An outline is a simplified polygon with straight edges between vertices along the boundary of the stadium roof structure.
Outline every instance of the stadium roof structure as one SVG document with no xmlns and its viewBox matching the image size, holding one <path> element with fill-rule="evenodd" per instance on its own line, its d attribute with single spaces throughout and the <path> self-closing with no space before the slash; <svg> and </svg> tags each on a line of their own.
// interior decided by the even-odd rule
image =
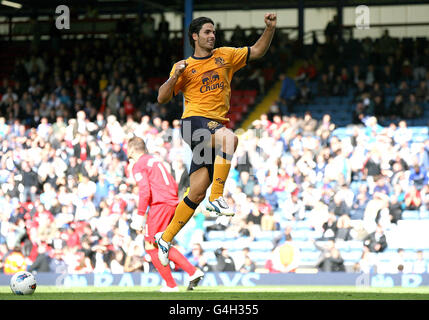
<svg viewBox="0 0 429 320">
<path fill-rule="evenodd" d="M 72 14 L 80 14 L 85 13 L 89 6 L 97 9 L 99 14 L 115 14 L 146 13 L 175 12 L 181 14 L 184 10 L 184 0 L 164 0 L 160 1 L 156 0 L 9 0 L 9 1 L 21 4 L 22 8 L 18 9 L 2 4 L 3 0 L 0 0 L 0 16 L 28 16 L 51 15 L 58 5 L 69 5 Z M 240 10 L 263 9 L 297 8 L 301 5 L 306 8 L 313 7 L 328 7 L 368 5 L 393 5 L 416 4 L 429 4 L 429 0 L 370 0 L 366 1 L 358 0 L 254 0 L 246 0 L 242 1 L 234 0 L 193 0 L 193 8 L 195 11 L 220 10 Z"/>
</svg>

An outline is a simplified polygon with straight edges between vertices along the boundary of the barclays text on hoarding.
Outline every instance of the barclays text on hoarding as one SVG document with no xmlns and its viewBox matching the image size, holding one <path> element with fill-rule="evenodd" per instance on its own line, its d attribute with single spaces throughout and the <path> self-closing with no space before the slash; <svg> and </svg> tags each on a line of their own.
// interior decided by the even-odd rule
<svg viewBox="0 0 429 320">
<path fill-rule="evenodd" d="M 206 274 L 200 285 L 203 286 L 264 286 L 309 285 L 339 285 L 375 287 L 391 287 L 395 286 L 406 287 L 429 286 L 429 274 L 369 274 L 347 273 L 333 273 L 299 274 L 295 273 L 279 274 L 242 273 L 226 272 L 218 273 L 212 272 Z M 54 285 L 68 287 L 77 287 L 94 286 L 98 287 L 117 286 L 126 286 L 130 287 L 134 286 L 153 287 L 163 285 L 163 281 L 159 274 L 155 273 L 135 273 L 113 274 L 108 273 L 80 274 L 39 273 L 35 275 L 39 285 Z M 173 276 L 179 285 L 187 285 L 189 281 L 187 273 L 173 273 Z M 5 275 L 0 275 L 0 285 L 8 285 L 11 276 Z"/>
</svg>

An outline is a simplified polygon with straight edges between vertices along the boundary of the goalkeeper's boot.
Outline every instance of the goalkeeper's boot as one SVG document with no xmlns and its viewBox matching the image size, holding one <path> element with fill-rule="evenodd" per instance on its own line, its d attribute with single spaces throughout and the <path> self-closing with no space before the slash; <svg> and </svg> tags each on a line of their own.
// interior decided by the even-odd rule
<svg viewBox="0 0 429 320">
<path fill-rule="evenodd" d="M 160 261 L 163 266 L 168 266 L 169 262 L 169 258 L 168 257 L 171 244 L 170 243 L 163 240 L 162 237 L 163 232 L 158 232 L 154 237 L 156 242 L 158 246 L 158 257 Z"/>
<path fill-rule="evenodd" d="M 178 286 L 173 287 L 163 286 L 165 287 L 161 287 L 159 291 L 160 292 L 178 292 L 180 291 Z"/>
<path fill-rule="evenodd" d="M 206 210 L 214 212 L 219 216 L 223 215 L 228 216 L 234 216 L 235 214 L 234 209 L 230 208 L 225 199 L 223 196 L 221 196 L 211 202 L 208 198 L 206 204 Z"/>
</svg>

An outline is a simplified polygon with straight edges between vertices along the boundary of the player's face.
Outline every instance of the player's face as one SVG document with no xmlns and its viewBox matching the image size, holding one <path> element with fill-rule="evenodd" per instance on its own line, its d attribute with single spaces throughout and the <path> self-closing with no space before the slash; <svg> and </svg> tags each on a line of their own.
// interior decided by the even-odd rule
<svg viewBox="0 0 429 320">
<path fill-rule="evenodd" d="M 128 152 L 128 158 L 134 160 L 135 160 L 134 150 L 133 148 L 129 148 L 127 154 Z"/>
<path fill-rule="evenodd" d="M 215 30 L 214 25 L 210 23 L 205 23 L 202 27 L 198 35 L 197 43 L 196 43 L 200 48 L 205 50 L 210 51 L 214 49 L 215 43 Z"/>
</svg>

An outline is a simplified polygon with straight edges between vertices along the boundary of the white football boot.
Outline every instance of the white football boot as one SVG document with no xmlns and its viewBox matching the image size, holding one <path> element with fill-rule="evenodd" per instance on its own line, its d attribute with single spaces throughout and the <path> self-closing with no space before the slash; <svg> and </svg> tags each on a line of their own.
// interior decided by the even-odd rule
<svg viewBox="0 0 429 320">
<path fill-rule="evenodd" d="M 192 276 L 189 277 L 189 283 L 187 289 L 188 291 L 193 290 L 194 287 L 198 286 L 199 282 L 203 279 L 204 275 L 204 274 L 198 267 L 195 272 Z"/>
<path fill-rule="evenodd" d="M 232 208 L 229 207 L 224 197 L 222 196 L 221 196 L 214 200 L 215 201 L 210 201 L 208 198 L 206 201 L 206 210 L 214 212 L 218 215 L 232 216 L 236 215 Z"/>
<path fill-rule="evenodd" d="M 160 261 L 163 266 L 167 266 L 169 264 L 169 260 L 168 255 L 169 255 L 169 251 L 171 244 L 165 241 L 161 238 L 163 233 L 164 232 L 158 232 L 154 237 L 156 242 L 158 246 L 158 256 Z"/>
<path fill-rule="evenodd" d="M 164 286 L 160 288 L 159 292 L 179 292 L 179 288 L 178 286 L 174 287 L 173 287 Z"/>
</svg>

